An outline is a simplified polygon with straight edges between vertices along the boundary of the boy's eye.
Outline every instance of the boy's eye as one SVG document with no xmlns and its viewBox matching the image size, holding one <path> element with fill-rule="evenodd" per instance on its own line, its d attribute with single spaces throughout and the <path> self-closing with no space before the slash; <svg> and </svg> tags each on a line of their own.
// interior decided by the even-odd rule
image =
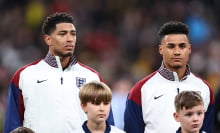
<svg viewBox="0 0 220 133">
<path fill-rule="evenodd" d="M 198 112 L 197 115 L 202 115 L 204 113 L 202 112 Z"/>
<path fill-rule="evenodd" d="M 96 105 L 100 105 L 102 103 L 98 102 L 93 103 Z"/>
<path fill-rule="evenodd" d="M 188 117 L 192 116 L 192 113 L 188 113 L 186 114 L 184 115 Z"/>
<path fill-rule="evenodd" d="M 108 105 L 110 103 L 108 102 L 104 102 L 104 105 Z"/>
<path fill-rule="evenodd" d="M 100 105 L 102 103 L 105 105 L 107 105 L 111 102 L 95 102 L 92 104 L 96 105 Z"/>
</svg>

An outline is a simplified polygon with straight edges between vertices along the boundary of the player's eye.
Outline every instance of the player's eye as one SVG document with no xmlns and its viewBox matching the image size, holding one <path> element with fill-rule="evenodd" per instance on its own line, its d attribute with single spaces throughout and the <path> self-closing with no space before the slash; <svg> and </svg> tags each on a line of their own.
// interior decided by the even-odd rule
<svg viewBox="0 0 220 133">
<path fill-rule="evenodd" d="M 183 43 L 179 45 L 179 48 L 183 49 L 184 47 L 185 49 L 186 45 L 187 44 Z"/>
</svg>

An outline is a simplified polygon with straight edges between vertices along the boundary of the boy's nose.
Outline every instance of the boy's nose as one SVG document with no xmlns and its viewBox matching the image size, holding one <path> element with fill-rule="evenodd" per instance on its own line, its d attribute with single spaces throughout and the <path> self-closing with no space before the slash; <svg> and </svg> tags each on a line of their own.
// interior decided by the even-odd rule
<svg viewBox="0 0 220 133">
<path fill-rule="evenodd" d="M 196 115 L 193 116 L 193 121 L 198 121 L 199 117 Z"/>
<path fill-rule="evenodd" d="M 100 110 L 104 110 L 104 104 L 102 102 L 100 105 Z"/>
</svg>

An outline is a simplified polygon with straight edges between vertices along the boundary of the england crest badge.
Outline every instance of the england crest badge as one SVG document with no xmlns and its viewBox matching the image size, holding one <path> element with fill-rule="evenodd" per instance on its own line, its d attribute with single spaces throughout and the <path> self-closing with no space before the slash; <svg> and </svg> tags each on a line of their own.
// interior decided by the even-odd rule
<svg viewBox="0 0 220 133">
<path fill-rule="evenodd" d="M 85 82 L 86 84 L 86 78 L 76 77 L 76 85 L 79 89 Z"/>
</svg>

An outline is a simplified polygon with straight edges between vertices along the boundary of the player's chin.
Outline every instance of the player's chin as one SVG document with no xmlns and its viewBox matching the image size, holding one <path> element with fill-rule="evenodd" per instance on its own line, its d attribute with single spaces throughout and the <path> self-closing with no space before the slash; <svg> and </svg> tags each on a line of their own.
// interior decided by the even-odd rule
<svg viewBox="0 0 220 133">
<path fill-rule="evenodd" d="M 68 57 L 73 55 L 74 52 L 66 52 L 64 55 L 64 57 Z"/>
<path fill-rule="evenodd" d="M 176 69 L 183 67 L 184 66 L 180 63 L 175 63 L 171 66 Z"/>
</svg>

